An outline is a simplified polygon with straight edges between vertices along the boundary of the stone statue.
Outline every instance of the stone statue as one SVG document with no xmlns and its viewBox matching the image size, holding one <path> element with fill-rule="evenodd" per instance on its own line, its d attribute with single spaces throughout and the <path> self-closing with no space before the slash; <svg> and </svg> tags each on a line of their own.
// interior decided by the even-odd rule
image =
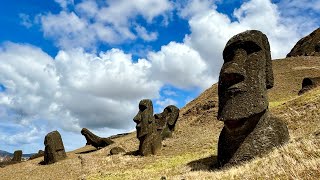
<svg viewBox="0 0 320 180">
<path fill-rule="evenodd" d="M 43 150 L 39 150 L 38 153 L 32 155 L 29 159 L 30 160 L 38 158 L 44 156 L 44 151 Z"/>
<path fill-rule="evenodd" d="M 16 150 L 14 153 L 13 157 L 11 161 L 18 162 L 20 162 L 22 158 L 22 150 Z"/>
<path fill-rule="evenodd" d="M 151 100 L 147 99 L 144 99 L 140 101 L 139 106 L 139 111 L 133 120 L 137 125 L 136 124 L 137 138 L 140 140 L 138 154 L 144 156 L 146 156 L 152 154 L 157 154 L 157 153 L 161 148 L 161 139 L 160 135 L 157 131 L 155 120 L 153 114 L 153 105 Z"/>
<path fill-rule="evenodd" d="M 249 30 L 234 36 L 228 41 L 223 52 L 224 63 L 221 70 L 219 78 L 218 87 L 219 102 L 218 119 L 224 122 L 224 126 L 219 137 L 218 148 L 218 164 L 220 167 L 238 164 L 242 162 L 253 158 L 267 152 L 274 147 L 281 145 L 288 141 L 289 137 L 287 126 L 280 120 L 271 116 L 268 110 L 268 104 L 267 89 L 271 89 L 274 83 L 269 43 L 267 37 L 262 32 L 255 30 Z"/>
<path fill-rule="evenodd" d="M 108 138 L 102 138 L 94 134 L 86 128 L 84 128 L 81 130 L 81 134 L 85 137 L 87 141 L 86 145 L 91 145 L 97 148 L 100 148 L 105 147 L 115 142 L 113 142 L 113 141 Z"/>
<path fill-rule="evenodd" d="M 154 115 L 157 126 L 157 129 L 160 134 L 162 140 L 172 137 L 172 134 L 175 128 L 175 125 L 177 120 L 179 116 L 179 108 L 173 105 L 170 105 L 166 107 L 162 113 L 156 114 Z"/>
<path fill-rule="evenodd" d="M 312 77 L 306 77 L 308 78 L 304 78 L 302 82 L 302 88 L 298 93 L 298 95 L 301 95 L 308 91 L 317 87 L 320 85 L 320 77 L 316 77 L 310 78 Z"/>
<path fill-rule="evenodd" d="M 60 133 L 58 131 L 55 131 L 48 133 L 45 137 L 44 143 L 45 147 L 44 160 L 44 164 L 51 164 L 63 159 L 67 157 Z"/>
</svg>

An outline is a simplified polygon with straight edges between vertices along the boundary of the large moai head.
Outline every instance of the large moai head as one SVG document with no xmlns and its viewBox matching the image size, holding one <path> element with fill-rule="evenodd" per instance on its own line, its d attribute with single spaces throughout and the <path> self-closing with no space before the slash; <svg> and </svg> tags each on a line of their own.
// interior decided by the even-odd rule
<svg viewBox="0 0 320 180">
<path fill-rule="evenodd" d="M 14 153 L 13 157 L 11 161 L 20 162 L 22 158 L 22 150 L 16 150 Z"/>
<path fill-rule="evenodd" d="M 164 139 L 168 137 L 171 137 L 172 133 L 174 130 L 175 129 L 175 125 L 179 116 L 179 108 L 173 105 L 170 105 L 166 107 L 162 113 L 156 114 L 154 115 L 157 126 L 157 130 L 161 132 L 160 133 L 163 140 Z"/>
<path fill-rule="evenodd" d="M 54 131 L 49 133 L 45 136 L 44 145 L 45 145 L 44 162 L 46 164 L 51 164 L 63 159 L 66 158 L 66 154 L 65 150 L 60 133 L 58 131 Z"/>
<path fill-rule="evenodd" d="M 151 100 L 147 99 L 144 99 L 140 101 L 139 106 L 139 111 L 133 120 L 137 125 L 136 126 L 137 134 L 137 138 L 142 138 L 142 137 L 152 133 L 155 129 L 155 123 L 153 113 L 153 105 Z"/>
<path fill-rule="evenodd" d="M 224 122 L 227 129 L 231 131 L 238 129 L 247 128 L 251 123 L 244 120 L 257 114 L 264 112 L 268 107 L 267 89 L 273 88 L 273 76 L 269 43 L 266 35 L 259 31 L 255 30 L 249 30 L 234 36 L 228 41 L 223 52 L 224 63 L 220 73 L 218 86 L 219 104 L 218 119 Z"/>
</svg>

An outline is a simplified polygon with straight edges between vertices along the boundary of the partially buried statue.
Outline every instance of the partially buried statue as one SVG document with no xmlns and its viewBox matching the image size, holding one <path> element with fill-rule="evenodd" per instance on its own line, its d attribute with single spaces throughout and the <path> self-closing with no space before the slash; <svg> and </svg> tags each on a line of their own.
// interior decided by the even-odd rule
<svg viewBox="0 0 320 180">
<path fill-rule="evenodd" d="M 160 135 L 157 131 L 155 120 L 153 114 L 153 105 L 151 100 L 147 99 L 144 99 L 140 101 L 139 106 L 139 111 L 133 120 L 137 125 L 136 124 L 137 138 L 140 140 L 138 154 L 144 156 L 155 154 L 161 149 L 161 139 Z"/>
<path fill-rule="evenodd" d="M 63 159 L 67 157 L 60 133 L 57 131 L 53 131 L 49 133 L 45 136 L 44 144 L 45 146 L 44 159 L 44 164 L 51 164 Z"/>
<path fill-rule="evenodd" d="M 105 147 L 113 143 L 114 143 L 111 139 L 107 138 L 102 138 L 94 134 L 86 128 L 84 128 L 81 130 L 81 134 L 85 137 L 87 141 L 86 145 L 91 145 L 95 147 L 96 148 L 100 148 Z"/>
<path fill-rule="evenodd" d="M 14 153 L 13 157 L 11 161 L 18 162 L 20 162 L 22 159 L 22 150 L 16 150 Z"/>
<path fill-rule="evenodd" d="M 162 139 L 162 140 L 172 137 L 172 134 L 175 128 L 175 125 L 179 116 L 179 108 L 173 105 L 170 105 L 166 107 L 162 113 L 156 114 L 154 116 L 156 121 L 157 127 L 158 132 L 159 132 Z"/>
<path fill-rule="evenodd" d="M 267 37 L 262 32 L 255 30 L 250 30 L 239 34 L 231 38 L 227 43 L 223 53 L 224 63 L 220 73 L 218 87 L 219 101 L 218 120 L 223 121 L 224 126 L 219 137 L 218 148 L 218 166 L 222 167 L 225 166 L 235 165 L 270 151 L 274 147 L 281 145 L 288 141 L 289 137 L 287 126 L 280 120 L 271 116 L 268 110 L 268 104 L 267 89 L 273 88 L 273 75 L 269 43 Z"/>
</svg>

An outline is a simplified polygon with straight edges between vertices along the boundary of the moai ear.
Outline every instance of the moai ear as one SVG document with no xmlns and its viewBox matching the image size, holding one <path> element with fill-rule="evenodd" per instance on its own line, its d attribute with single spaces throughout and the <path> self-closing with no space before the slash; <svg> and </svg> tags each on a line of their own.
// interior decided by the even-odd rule
<svg viewBox="0 0 320 180">
<path fill-rule="evenodd" d="M 271 56 L 270 47 L 267 37 L 265 39 L 264 45 L 265 43 L 266 59 L 266 87 L 267 89 L 271 89 L 274 85 L 274 79 L 272 67 L 272 63 Z"/>
</svg>

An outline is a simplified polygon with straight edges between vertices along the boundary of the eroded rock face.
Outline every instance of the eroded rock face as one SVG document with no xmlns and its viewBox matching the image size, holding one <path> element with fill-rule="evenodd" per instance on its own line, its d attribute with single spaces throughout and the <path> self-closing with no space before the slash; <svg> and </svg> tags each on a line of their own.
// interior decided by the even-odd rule
<svg viewBox="0 0 320 180">
<path fill-rule="evenodd" d="M 175 128 L 175 125 L 178 119 L 180 109 L 173 105 L 170 105 L 166 107 L 162 113 L 156 114 L 154 115 L 157 126 L 157 130 L 163 140 L 167 138 L 173 137 L 172 136 L 172 134 Z"/>
<path fill-rule="evenodd" d="M 155 121 L 153 114 L 153 105 L 151 100 L 147 99 L 144 99 L 140 101 L 139 106 L 139 111 L 133 120 L 137 125 L 136 124 L 137 138 L 140 140 L 138 154 L 144 156 L 155 154 L 161 149 L 161 139 L 160 135 L 157 131 L 157 129 Z"/>
<path fill-rule="evenodd" d="M 22 150 L 16 150 L 14 153 L 13 157 L 11 161 L 18 162 L 20 162 L 22 158 Z"/>
<path fill-rule="evenodd" d="M 301 89 L 298 93 L 298 95 L 301 95 L 310 90 L 314 88 L 319 86 L 320 84 L 320 77 L 312 77 L 314 78 L 309 77 L 308 78 L 304 78 L 302 82 L 302 87 Z"/>
<path fill-rule="evenodd" d="M 81 134 L 85 137 L 87 141 L 86 145 L 91 145 L 97 148 L 100 148 L 105 147 L 113 143 L 114 143 L 111 139 L 107 138 L 102 138 L 94 134 L 86 128 L 84 128 L 81 130 Z"/>
<path fill-rule="evenodd" d="M 45 136 L 44 144 L 45 146 L 44 159 L 44 163 L 47 164 L 51 164 L 63 159 L 67 157 L 66 154 L 62 139 L 60 134 L 58 131 L 54 131 L 49 133 Z"/>
<path fill-rule="evenodd" d="M 225 122 L 219 138 L 218 147 L 218 163 L 220 167 L 234 165 L 253 158 L 267 152 L 274 147 L 281 145 L 289 140 L 289 136 L 287 126 L 281 121 L 271 116 L 268 110 L 268 104 L 267 89 L 273 88 L 273 76 L 269 43 L 266 35 L 259 31 L 251 30 L 239 34 L 233 37 L 228 41 L 223 53 L 224 63 L 221 70 L 219 78 L 218 87 L 219 103 L 218 120 Z"/>
<path fill-rule="evenodd" d="M 290 52 L 290 53 L 287 54 L 287 57 L 306 56 L 320 56 L 320 28 L 317 29 L 307 36 L 299 40 Z"/>
</svg>

